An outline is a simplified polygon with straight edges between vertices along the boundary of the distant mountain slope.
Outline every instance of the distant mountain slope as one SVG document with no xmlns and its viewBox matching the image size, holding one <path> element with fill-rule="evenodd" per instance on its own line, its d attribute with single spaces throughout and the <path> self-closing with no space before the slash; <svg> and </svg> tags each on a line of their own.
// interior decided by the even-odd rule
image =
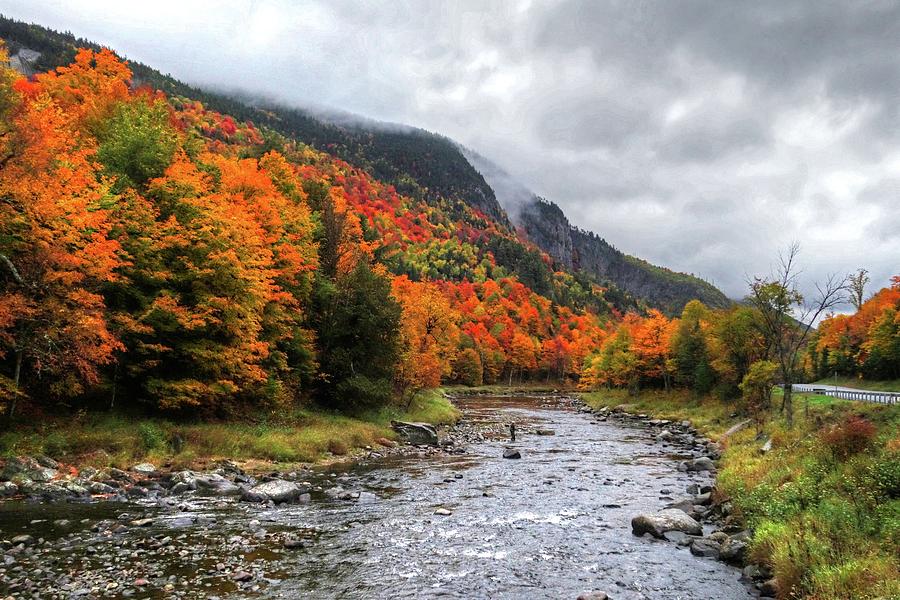
<svg viewBox="0 0 900 600">
<path fill-rule="evenodd" d="M 491 240 L 487 246 L 501 264 L 519 276 L 521 280 L 540 293 L 549 293 L 551 272 L 538 258 L 539 251 L 529 247 L 531 242 L 555 261 L 557 267 L 596 279 L 608 289 L 607 297 L 621 308 L 636 306 L 631 295 L 671 314 L 678 313 L 686 302 L 697 297 L 711 306 L 726 306 L 730 301 L 715 287 L 697 278 L 662 268 L 622 253 L 594 234 L 571 226 L 559 207 L 539 198 L 489 160 L 440 135 L 415 128 L 318 113 L 242 99 L 194 88 L 141 63 L 129 62 L 136 83 L 145 84 L 169 94 L 198 100 L 210 109 L 269 128 L 347 161 L 379 180 L 394 185 L 401 194 L 438 206 L 453 219 L 466 218 L 464 205 L 472 207 L 506 231 L 513 231 L 508 211 L 523 238 L 531 241 L 520 244 L 506 238 Z M 97 43 L 0 16 L 0 37 L 7 42 L 12 59 L 24 73 L 43 71 L 72 62 L 77 47 L 100 49 Z"/>
<path fill-rule="evenodd" d="M 513 221 L 529 239 L 567 270 L 582 271 L 599 278 L 610 281 L 620 288 L 669 314 L 677 314 L 689 300 L 698 299 L 712 307 L 726 307 L 732 302 L 713 285 L 696 277 L 653 265 L 646 261 L 626 254 L 618 250 L 596 234 L 571 225 L 562 210 L 555 204 L 537 196 L 496 165 L 476 153 L 467 151 L 466 156 L 483 175 L 495 191 L 498 198 L 511 215 Z"/>
<path fill-rule="evenodd" d="M 504 226 L 509 228 L 508 218 L 496 199 L 493 191 L 478 171 L 472 168 L 455 143 L 443 136 L 413 127 L 357 122 L 346 119 L 330 118 L 301 109 L 247 102 L 229 96 L 192 87 L 141 63 L 128 61 L 137 83 L 143 83 L 172 95 L 183 96 L 198 100 L 211 109 L 272 128 L 289 137 L 297 138 L 318 149 L 333 154 L 355 166 L 364 169 L 378 179 L 395 186 L 400 193 L 432 203 L 444 200 L 465 202 Z M 74 58 L 76 48 L 82 47 L 100 50 L 100 44 L 75 37 L 70 33 L 59 33 L 37 25 L 24 23 L 0 16 L 0 37 L 7 41 L 13 61 L 27 60 L 24 72 L 40 72 L 70 63 Z M 36 59 L 32 51 L 41 52 Z"/>
</svg>

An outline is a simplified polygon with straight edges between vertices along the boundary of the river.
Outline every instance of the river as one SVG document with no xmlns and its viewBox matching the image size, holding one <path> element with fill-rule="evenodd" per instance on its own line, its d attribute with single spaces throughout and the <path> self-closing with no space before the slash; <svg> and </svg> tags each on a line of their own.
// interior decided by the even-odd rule
<svg viewBox="0 0 900 600">
<path fill-rule="evenodd" d="M 681 472 L 676 468 L 687 450 L 659 442 L 640 426 L 596 419 L 562 398 L 460 397 L 463 420 L 458 432 L 469 440 L 465 454 L 395 456 L 318 470 L 310 474 L 311 483 L 326 491 L 339 486 L 354 493 L 354 499 L 339 499 L 320 491 L 308 504 L 267 508 L 219 499 L 191 498 L 167 505 L 106 503 L 45 506 L 7 503 L 0 507 L 0 535 L 5 538 L 24 533 L 48 539 L 43 552 L 7 558 L 2 568 L 18 586 L 7 590 L 25 597 L 244 598 L 575 598 L 586 591 L 603 590 L 613 599 L 752 599 L 736 568 L 691 555 L 685 547 L 631 535 L 630 520 L 637 513 L 655 511 L 684 496 L 687 485 L 712 483 L 707 474 Z M 150 517 L 151 525 L 118 530 L 109 524 Z M 284 549 L 282 540 L 287 536 L 304 540 L 304 548 Z M 506 446 L 520 450 L 520 461 L 501 458 Z M 513 444 L 507 440 L 509 422 L 516 422 L 519 439 Z"/>
</svg>

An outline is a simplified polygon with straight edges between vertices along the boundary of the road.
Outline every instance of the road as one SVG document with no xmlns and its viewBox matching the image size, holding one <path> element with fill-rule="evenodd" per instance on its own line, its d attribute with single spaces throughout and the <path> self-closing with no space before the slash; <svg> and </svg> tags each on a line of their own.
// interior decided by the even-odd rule
<svg viewBox="0 0 900 600">
<path fill-rule="evenodd" d="M 820 384 L 794 384 L 792 389 L 796 392 L 821 392 L 828 396 L 849 400 L 879 403 L 882 404 L 895 404 L 900 403 L 900 392 L 896 392 L 874 391 L 840 386 Z"/>
</svg>

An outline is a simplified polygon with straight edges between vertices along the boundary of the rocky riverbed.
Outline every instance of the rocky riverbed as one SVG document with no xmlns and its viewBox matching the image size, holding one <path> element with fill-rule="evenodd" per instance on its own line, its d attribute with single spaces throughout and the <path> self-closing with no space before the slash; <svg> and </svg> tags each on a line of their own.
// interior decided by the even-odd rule
<svg viewBox="0 0 900 600">
<path fill-rule="evenodd" d="M 730 521 L 727 505 L 715 505 L 711 490 L 717 447 L 697 437 L 688 424 L 662 422 L 622 411 L 595 412 L 564 396 L 537 397 L 471 397 L 458 399 L 464 416 L 457 426 L 441 434 L 441 446 L 373 449 L 357 462 L 285 473 L 247 474 L 228 461 L 202 472 L 162 472 L 147 464 L 125 471 L 63 473 L 61 467 L 46 458 L 7 462 L 1 475 L 10 484 L 4 489 L 20 498 L 0 503 L 0 597 L 25 598 L 489 598 L 575 598 L 583 594 L 620 599 L 752 598 L 758 593 L 742 579 L 741 571 L 715 558 L 740 563 L 745 535 Z M 509 442 L 510 424 L 515 424 L 517 441 Z M 764 581 L 766 573 L 747 572 Z"/>
</svg>

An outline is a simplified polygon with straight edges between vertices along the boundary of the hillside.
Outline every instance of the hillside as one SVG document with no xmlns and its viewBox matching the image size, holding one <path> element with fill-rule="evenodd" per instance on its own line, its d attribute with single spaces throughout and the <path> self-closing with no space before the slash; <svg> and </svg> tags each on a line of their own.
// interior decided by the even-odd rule
<svg viewBox="0 0 900 600">
<path fill-rule="evenodd" d="M 470 206 L 505 230 L 512 228 L 507 211 L 529 240 L 556 262 L 559 269 L 581 271 L 581 279 L 595 280 L 621 301 L 613 302 L 620 311 L 636 305 L 629 295 L 672 314 L 678 313 L 686 302 L 696 297 L 713 306 L 724 306 L 729 300 L 710 284 L 691 276 L 657 267 L 619 252 L 599 236 L 573 228 L 559 209 L 546 214 L 533 194 L 488 160 L 442 136 L 412 127 L 381 123 L 339 115 L 326 115 L 258 100 L 251 101 L 194 88 L 145 65 L 131 62 L 135 83 L 148 85 L 172 95 L 198 100 L 208 108 L 268 128 L 345 160 L 381 181 L 392 184 L 400 194 L 430 203 L 456 219 L 466 214 L 462 205 Z M 99 44 L 62 33 L 0 17 L 0 37 L 7 41 L 12 59 L 28 74 L 70 63 L 78 46 L 99 50 Z M 550 293 L 550 273 L 518 247 L 492 248 L 510 270 L 517 271 L 522 280 L 543 293 Z M 539 215 L 550 216 L 550 222 L 540 222 Z M 530 206 L 533 210 L 519 210 L 519 206 Z"/>
<path fill-rule="evenodd" d="M 466 151 L 466 157 L 479 169 L 496 192 L 498 198 L 511 215 L 514 223 L 540 248 L 547 253 L 565 269 L 584 272 L 601 280 L 612 282 L 626 292 L 671 315 L 679 314 L 686 303 L 693 299 L 698 299 L 713 308 L 727 307 L 732 303 L 723 293 L 712 285 L 694 276 L 653 265 L 643 260 L 621 252 L 595 233 L 572 226 L 559 206 L 539 197 L 492 162 L 474 152 Z"/>
</svg>

